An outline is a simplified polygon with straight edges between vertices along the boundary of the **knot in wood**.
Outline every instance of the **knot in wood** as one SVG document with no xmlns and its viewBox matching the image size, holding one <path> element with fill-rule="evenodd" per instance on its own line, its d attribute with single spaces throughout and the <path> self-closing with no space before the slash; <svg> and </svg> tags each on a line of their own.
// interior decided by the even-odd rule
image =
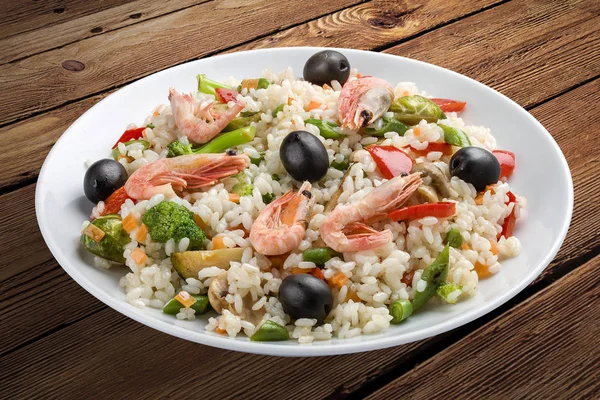
<svg viewBox="0 0 600 400">
<path fill-rule="evenodd" d="M 79 61 L 75 60 L 67 60 L 62 62 L 62 67 L 65 69 L 69 71 L 75 72 L 79 72 L 85 69 L 85 64 Z"/>
</svg>

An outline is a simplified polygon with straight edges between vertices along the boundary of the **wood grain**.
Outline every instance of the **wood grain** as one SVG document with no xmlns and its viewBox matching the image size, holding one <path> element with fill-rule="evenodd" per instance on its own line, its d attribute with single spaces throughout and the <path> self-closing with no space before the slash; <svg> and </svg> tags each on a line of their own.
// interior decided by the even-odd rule
<svg viewBox="0 0 600 400">
<path fill-rule="evenodd" d="M 468 68 L 464 68 L 461 55 L 452 65 L 447 65 L 452 58 L 446 55 L 457 53 L 467 43 L 478 42 L 478 32 L 473 32 L 461 42 L 455 43 L 444 52 L 440 52 L 428 33 L 409 42 L 423 48 L 422 59 L 457 70 L 502 91 L 523 106 L 529 107 L 544 99 L 557 95 L 572 85 L 583 81 L 594 73 L 600 63 L 600 41 L 581 43 L 573 38 L 582 29 L 590 33 L 589 37 L 598 36 L 598 31 L 592 23 L 564 26 L 575 11 L 568 9 L 553 21 L 561 28 L 561 35 L 571 41 L 561 41 L 567 49 L 573 47 L 577 50 L 568 50 L 570 58 L 557 57 L 558 50 L 540 46 L 534 51 L 530 49 L 531 44 L 526 41 L 516 39 L 539 35 L 537 26 L 525 23 L 512 27 L 517 43 L 503 50 L 491 51 L 477 51 L 470 55 Z M 398 27 L 385 30 L 372 27 L 367 21 L 384 18 L 383 10 L 398 16 L 415 5 L 394 2 L 387 8 L 383 7 L 390 2 L 377 2 L 366 3 L 285 31 L 284 39 L 278 39 L 274 44 L 283 46 L 309 44 L 361 47 L 361 43 L 378 46 L 392 39 L 387 31 L 394 32 L 394 38 L 398 39 L 413 34 L 416 26 L 422 31 L 442 22 L 453 16 L 468 12 L 467 3 L 445 10 L 447 2 L 425 2 L 423 6 L 405 14 L 404 26 L 409 28 Z M 7 168 L 0 170 L 0 190 L 31 181 L 36 176 L 47 153 L 38 149 L 51 146 L 65 129 L 70 125 L 77 115 L 83 113 L 92 103 L 88 99 L 65 106 L 65 113 L 60 109 L 0 128 L 0 146 L 8 150 L 0 155 L 0 164 L 6 164 Z M 40 136 L 28 157 L 14 157 L 24 151 L 19 140 L 27 131 L 36 132 L 45 129 L 47 123 L 50 127 L 48 133 Z M 509 5 L 505 4 L 465 19 L 465 25 L 487 26 L 493 22 L 495 13 Z M 574 72 L 562 80 L 551 85 L 537 85 L 541 76 L 546 76 L 548 70 Z M 510 11 L 520 16 L 524 20 L 539 20 L 540 6 L 533 2 L 530 16 L 523 1 L 519 0 L 519 12 Z M 513 64 L 498 68 L 479 67 L 493 64 L 497 58 L 510 53 L 522 54 Z M 268 39 L 262 39 L 235 49 L 240 50 L 266 46 Z M 329 42 L 312 41 L 321 36 L 314 33 L 319 32 L 331 32 Z M 526 70 L 520 78 L 515 78 L 515 68 Z M 350 31 L 361 32 L 362 41 L 352 35 Z M 446 32 L 458 22 L 435 31 Z M 593 53 L 596 61 L 584 61 Z M 402 49 L 397 47 L 389 50 L 402 53 Z M 581 59 L 581 67 L 571 67 Z M 340 42 L 344 37 L 349 37 L 352 41 Z M 367 43 L 364 32 L 369 32 Z M 64 124 L 59 123 L 64 117 Z M 505 81 L 512 82 L 508 86 Z"/>
<path fill-rule="evenodd" d="M 26 205 L 11 214 L 13 218 L 5 223 L 12 229 L 0 232 L 0 242 L 12 239 L 8 256 L 15 260 L 0 267 L 0 271 L 5 279 L 0 285 L 0 305 L 5 306 L 0 308 L 0 320 L 19 320 L 20 324 L 0 324 L 0 354 L 16 348 L 20 343 L 32 340 L 46 332 L 52 332 L 68 321 L 79 318 L 87 313 L 96 312 L 104 307 L 83 291 L 55 262 L 38 267 L 42 272 L 37 276 L 38 260 L 30 262 L 29 254 L 34 254 L 40 259 L 50 259 L 51 255 L 41 240 L 28 240 L 30 233 L 38 230 L 33 207 L 34 189 L 32 185 L 16 191 L 14 197 L 0 196 L 0 216 L 9 207 L 21 204 Z M 587 126 L 600 123 L 600 114 L 593 113 L 583 119 L 576 113 L 586 105 L 600 102 L 600 78 L 536 108 L 532 112 L 551 132 L 565 153 L 573 175 L 576 196 L 574 213 L 569 232 L 561 250 L 553 262 L 545 271 L 540 279 L 551 275 L 555 269 L 575 258 L 598 251 L 600 216 L 594 191 L 600 190 L 600 185 L 596 179 L 597 169 L 590 168 L 589 157 L 582 156 L 582 151 L 600 155 L 600 142 L 592 135 L 580 135 L 577 141 L 572 140 L 571 132 L 585 130 Z M 45 293 L 20 289 L 24 281 L 30 281 L 41 287 L 61 287 L 60 292 L 69 294 L 59 300 L 48 300 Z M 31 300 L 37 307 L 21 306 Z M 405 357 L 397 353 L 396 358 Z M 383 364 L 379 372 L 386 368 Z M 40 315 L 46 316 L 41 320 Z"/>
<path fill-rule="evenodd" d="M 414 399 L 484 398 L 489 399 L 516 399 L 531 398 L 542 399 L 592 399 L 600 393 L 600 381 L 597 368 L 600 363 L 600 349 L 597 345 L 600 332 L 597 316 L 600 312 L 600 255 L 559 281 L 521 304 L 512 311 L 478 330 L 377 391 L 367 399 L 399 399 L 407 397 Z"/>
<path fill-rule="evenodd" d="M 0 120 L 0 124 L 57 106 L 131 81 L 153 72 L 216 52 L 310 19 L 324 15 L 364 1 L 360 0 L 324 0 L 300 3 L 293 0 L 280 0 L 275 8 L 270 0 L 254 0 L 242 2 L 227 0 L 216 0 L 169 14 L 157 19 L 152 19 L 95 37 L 91 37 L 63 47 L 29 57 L 17 62 L 0 66 L 0 86 L 4 91 L 19 93 L 20 96 L 0 97 L 0 106 L 3 110 Z"/>
<path fill-rule="evenodd" d="M 0 37 L 5 37 L 28 31 L 46 26 L 79 18 L 126 3 L 126 0 L 109 0 L 97 1 L 75 0 L 46 0 L 42 1 L 28 0 L 4 0 L 0 9 Z"/>
<path fill-rule="evenodd" d="M 161 2 L 153 0 L 136 0 L 138 1 L 125 2 L 106 9 L 101 9 L 96 12 L 52 24 L 0 39 L 0 64 L 6 63 L 52 49 L 90 37 L 95 36 L 165 14 L 206 2 L 211 0 L 184 0 Z M 72 11 L 66 8 L 64 14 Z M 88 4 L 94 4 L 98 2 L 84 2 Z M 22 46 L 25 42 L 28 46 Z"/>
</svg>

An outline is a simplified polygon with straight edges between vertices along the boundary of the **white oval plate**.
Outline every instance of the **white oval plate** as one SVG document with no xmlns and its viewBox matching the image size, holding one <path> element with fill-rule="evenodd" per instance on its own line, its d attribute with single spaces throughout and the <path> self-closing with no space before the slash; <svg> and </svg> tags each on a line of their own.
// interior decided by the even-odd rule
<svg viewBox="0 0 600 400">
<path fill-rule="evenodd" d="M 480 282 L 478 296 L 453 306 L 430 307 L 382 333 L 344 340 L 334 339 L 303 346 L 294 341 L 266 343 L 252 342 L 243 336 L 233 339 L 204 331 L 206 317 L 192 321 L 180 321 L 155 309 L 139 310 L 124 301 L 124 294 L 117 281 L 126 273 L 126 269 L 99 270 L 92 266 L 91 257 L 81 250 L 78 242 L 81 223 L 89 216 L 92 206 L 83 195 L 82 185 L 86 161 L 109 157 L 110 148 L 129 123 L 134 122 L 140 124 L 156 105 L 166 103 L 168 87 L 174 87 L 181 91 L 196 90 L 196 75 L 201 72 L 219 81 L 233 75 L 238 78 L 258 76 L 265 68 L 271 67 L 275 72 L 291 65 L 297 77 L 301 74 L 305 61 L 320 48 L 283 48 L 243 52 L 218 56 L 186 63 L 149 76 L 125 87 L 101 101 L 79 118 L 59 139 L 47 157 L 40 173 L 36 191 L 36 212 L 42 234 L 53 255 L 68 274 L 90 293 L 112 308 L 146 325 L 175 336 L 207 345 L 233 350 L 281 356 L 316 356 L 359 352 L 394 346 L 426 338 L 463 325 L 493 310 L 517 294 L 538 276 L 558 252 L 567 232 L 573 208 L 573 191 L 571 175 L 566 161 L 557 144 L 543 126 L 515 102 L 486 86 L 452 71 L 422 62 L 385 54 L 338 48 L 362 74 L 380 77 L 393 84 L 402 81 L 415 82 L 420 89 L 440 98 L 455 98 L 466 101 L 468 105 L 462 116 L 468 124 L 490 127 L 500 147 L 516 153 L 517 169 L 510 182 L 516 193 L 528 199 L 527 218 L 517 224 L 516 234 L 523 244 L 521 256 L 504 261 L 501 273 Z"/>
</svg>

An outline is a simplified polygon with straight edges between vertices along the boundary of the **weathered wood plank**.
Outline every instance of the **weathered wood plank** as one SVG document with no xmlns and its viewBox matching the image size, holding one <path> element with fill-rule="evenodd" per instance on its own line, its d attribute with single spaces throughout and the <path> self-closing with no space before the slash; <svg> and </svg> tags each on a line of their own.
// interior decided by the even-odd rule
<svg viewBox="0 0 600 400">
<path fill-rule="evenodd" d="M 183 0 L 167 2 L 159 2 L 152 0 L 138 0 L 116 5 L 110 8 L 100 10 L 95 13 L 78 17 L 0 39 L 0 64 L 6 63 L 52 49 L 90 37 L 95 36 L 149 19 L 209 1 L 211 0 Z M 97 2 L 85 2 L 94 4 Z M 27 42 L 27 46 L 22 45 Z"/>
<path fill-rule="evenodd" d="M 292 0 L 280 0 L 275 7 L 269 0 L 255 0 L 243 2 L 233 2 L 229 0 L 216 0 L 149 20 L 98 36 L 92 37 L 12 63 L 0 66 L 0 89 L 9 93 L 19 93 L 19 96 L 0 97 L 0 106 L 3 110 L 0 124 L 37 112 L 123 84 L 153 72 L 233 46 L 310 19 L 324 15 L 364 1 L 360 0 L 324 0 L 300 3 Z"/>
<path fill-rule="evenodd" d="M 591 399 L 600 393 L 600 381 L 597 370 L 600 360 L 600 349 L 597 345 L 600 332 L 597 316 L 600 311 L 600 255 L 496 320 L 474 332 L 374 393 L 369 399 L 399 399 L 407 397 L 414 399 L 480 398 L 508 399 L 541 398 L 551 399 L 566 398 Z"/>
<path fill-rule="evenodd" d="M 557 50 L 542 46 L 530 51 L 531 44 L 523 41 L 501 51 L 477 51 L 470 55 L 468 67 L 463 67 L 462 56 L 451 65 L 443 64 L 451 58 L 446 55 L 458 52 L 465 43 L 457 43 L 444 52 L 440 52 L 437 45 L 431 41 L 428 34 L 410 41 L 420 43 L 423 50 L 422 59 L 457 70 L 477 79 L 482 82 L 502 91 L 523 106 L 528 107 L 561 92 L 567 88 L 590 77 L 596 69 L 600 72 L 600 40 L 590 41 L 579 41 L 575 39 L 583 31 L 587 32 L 589 39 L 599 35 L 594 22 L 588 22 L 569 27 L 564 26 L 572 15 L 567 11 L 554 21 L 560 28 L 561 36 L 570 40 L 563 43 L 571 57 L 556 57 Z M 283 39 L 275 41 L 276 45 L 293 45 L 310 44 L 344 46 L 358 46 L 368 38 L 370 45 L 376 47 L 391 39 L 387 30 L 372 28 L 362 42 L 348 32 L 365 32 L 368 25 L 366 21 L 379 20 L 385 17 L 381 10 L 382 5 L 378 1 L 349 8 L 341 12 L 288 30 Z M 0 163 L 10 165 L 0 172 L 0 189 L 6 186 L 12 186 L 36 176 L 46 153 L 34 151 L 27 157 L 15 158 L 14 154 L 20 154 L 23 150 L 18 140 L 27 130 L 36 132 L 43 128 L 44 119 L 63 118 L 61 108 L 0 129 L 0 145 L 9 150 L 0 156 Z M 432 1 L 412 12 L 408 12 L 404 26 L 410 28 L 391 28 L 398 39 L 414 33 L 413 27 L 424 30 L 441 21 L 432 9 L 435 2 L 443 9 L 445 2 Z M 86 100 L 68 105 L 67 118 L 62 126 L 53 123 L 51 133 L 37 138 L 36 149 L 50 146 L 73 120 L 72 116 L 85 111 L 90 103 Z M 493 23 L 495 12 L 509 6 L 505 4 L 468 18 L 466 24 L 470 26 L 486 26 Z M 539 34 L 536 25 L 522 24 L 512 27 L 516 38 L 526 38 Z M 572 71 L 560 82 L 555 82 L 551 85 L 538 85 L 540 77 L 545 79 L 549 71 Z M 513 53 L 521 54 L 518 60 L 495 69 L 488 67 L 500 56 Z M 334 32 L 328 42 L 312 42 L 322 36 L 313 34 L 319 30 Z M 240 50 L 269 45 L 267 38 L 235 49 Z M 463 40 L 469 43 L 477 41 L 478 33 L 474 32 Z M 401 3 L 394 3 L 400 8 L 392 9 L 394 13 L 401 14 L 405 8 Z M 532 7 L 532 19 L 539 17 L 540 7 Z M 527 70 L 516 78 L 514 69 Z M 571 67 L 577 60 L 581 60 L 581 66 Z M 338 42 L 346 37 L 350 37 L 352 41 Z M 460 21 L 439 30 L 445 31 Z M 584 61 L 593 56 L 598 60 Z M 528 20 L 525 13 L 521 18 Z M 459 10 L 464 13 L 469 9 Z M 397 51 L 397 47 L 389 51 Z M 525 2 L 518 0 L 521 5 Z"/>
<path fill-rule="evenodd" d="M 407 42 L 386 50 L 385 52 L 417 59 L 445 67 L 466 75 L 485 83 L 525 106 L 538 103 L 547 97 L 539 88 L 543 86 L 552 87 L 555 93 L 559 93 L 583 81 L 600 75 L 600 31 L 597 27 L 600 22 L 600 3 L 592 0 L 561 2 L 538 0 L 512 1 L 496 8 L 494 12 L 482 13 L 471 19 L 465 19 L 429 33 L 415 40 Z M 528 99 L 527 104 L 519 101 L 524 97 Z M 438 51 L 442 43 L 445 51 Z M 479 54 L 486 54 L 482 59 Z"/>
<path fill-rule="evenodd" d="M 0 37 L 5 37 L 62 22 L 68 21 L 126 3 L 126 0 L 112 0 L 96 1 L 74 0 L 46 0 L 42 1 L 28 0 L 4 0 L 0 9 Z"/>
<path fill-rule="evenodd" d="M 26 256 L 18 261 L 4 265 L 0 269 L 4 275 L 8 273 L 13 277 L 0 283 L 0 320 L 20 321 L 14 324 L 0 324 L 0 353 L 13 349 L 21 343 L 32 340 L 46 332 L 52 332 L 63 324 L 80 318 L 87 313 L 92 313 L 102 309 L 102 305 L 85 292 L 54 263 L 39 267 L 39 277 L 32 271 L 38 271 L 38 266 L 29 262 Z M 587 105 L 600 102 L 600 79 L 550 101 L 533 110 L 533 114 L 552 132 L 565 153 L 572 171 L 576 190 L 575 208 L 570 230 L 563 247 L 554 261 L 545 271 L 541 278 L 553 273 L 554 269 L 576 257 L 596 251 L 600 238 L 600 231 L 596 228 L 600 223 L 600 214 L 593 193 L 600 189 L 594 170 L 589 168 L 589 157 L 582 156 L 584 150 L 592 154 L 600 154 L 600 144 L 593 135 L 580 135 L 574 139 L 570 132 L 584 130 L 587 125 L 597 125 L 600 121 L 600 114 L 591 113 L 588 118 L 580 118 L 576 111 Z M 368 381 L 381 372 L 389 370 L 408 354 L 402 347 L 377 353 L 371 365 L 367 364 L 354 375 L 350 375 L 347 381 L 328 382 L 324 377 L 335 378 L 326 374 L 325 368 L 342 368 L 328 365 L 322 369 L 311 365 L 306 366 L 302 376 L 306 380 L 307 390 L 313 385 L 320 386 L 323 391 L 349 391 L 357 385 Z M 17 222 L 10 223 L 13 228 L 10 235 L 16 237 L 12 245 L 16 254 L 43 254 L 43 257 L 52 257 L 39 238 L 35 241 L 26 242 L 27 234 L 37 230 L 32 202 L 34 186 L 29 186 L 14 193 L 20 193 L 6 202 L 7 195 L 0 197 L 0 216 L 8 206 L 23 203 L 30 204 L 13 215 L 21 215 Z M 30 281 L 42 288 L 60 287 L 60 292 L 66 294 L 58 300 L 42 291 L 30 290 L 23 281 Z M 350 374 L 357 365 L 349 365 L 346 373 Z M 0 242 L 8 239 L 8 234 L 0 237 Z M 36 304 L 36 307 L 26 307 L 22 304 Z M 108 319 L 116 318 L 117 313 L 112 313 Z M 362 374 L 364 379 L 353 378 Z M 129 325 L 137 326 L 132 320 Z"/>
</svg>

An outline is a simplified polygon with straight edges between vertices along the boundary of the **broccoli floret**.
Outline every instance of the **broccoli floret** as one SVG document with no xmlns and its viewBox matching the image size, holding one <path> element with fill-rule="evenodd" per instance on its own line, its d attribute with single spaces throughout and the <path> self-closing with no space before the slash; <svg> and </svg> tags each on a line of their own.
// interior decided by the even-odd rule
<svg viewBox="0 0 600 400">
<path fill-rule="evenodd" d="M 235 185 L 234 185 L 232 189 L 233 193 L 239 194 L 241 196 L 251 196 L 253 191 L 254 186 L 250 183 L 241 182 Z"/>
<path fill-rule="evenodd" d="M 143 215 L 142 219 L 143 223 L 147 225 L 149 233 L 153 241 L 163 243 L 167 242 L 170 238 L 178 242 L 186 236 L 190 241 L 189 250 L 203 250 L 206 237 L 204 233 L 196 224 L 193 217 L 193 213 L 183 206 L 168 201 L 164 201 L 151 208 Z"/>
<path fill-rule="evenodd" d="M 436 293 L 447 302 L 451 304 L 455 304 L 462 291 L 462 286 L 453 283 L 445 282 L 437 287 Z M 453 294 L 453 293 L 457 291 L 459 292 L 457 294 Z M 454 295 L 450 296 L 452 294 Z"/>
<path fill-rule="evenodd" d="M 190 144 L 185 145 L 178 140 L 175 140 L 168 145 L 168 152 L 167 157 L 174 157 L 188 154 L 192 154 L 193 152 L 192 148 Z"/>
</svg>

